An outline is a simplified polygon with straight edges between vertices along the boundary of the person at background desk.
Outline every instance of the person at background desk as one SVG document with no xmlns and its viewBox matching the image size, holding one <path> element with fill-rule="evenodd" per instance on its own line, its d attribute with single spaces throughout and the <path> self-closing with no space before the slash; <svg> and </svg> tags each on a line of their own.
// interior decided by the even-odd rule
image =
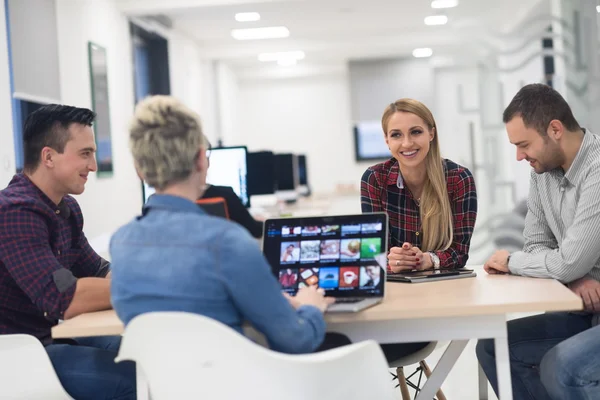
<svg viewBox="0 0 600 400">
<path fill-rule="evenodd" d="M 96 116 L 91 110 L 61 105 L 46 105 L 29 115 L 24 125 L 24 172 L 14 176 L 6 189 L 0 191 L 0 334 L 26 334 L 35 336 L 42 342 L 59 379 L 66 391 L 76 399 L 136 399 L 135 366 L 130 362 L 115 364 L 121 337 L 102 337 L 65 340 L 52 340 L 50 330 L 60 319 L 69 319 L 83 313 L 110 309 L 110 264 L 99 256 L 90 246 L 83 232 L 83 215 L 77 202 L 70 194 L 82 195 L 90 172 L 98 170 L 95 156 L 96 146 L 91 126 Z"/>
<path fill-rule="evenodd" d="M 518 92 L 504 112 L 503 118 L 510 142 L 516 146 L 517 161 L 527 160 L 533 169 L 531 175 L 524 232 L 525 241 L 524 250 L 510 254 L 505 250 L 496 251 L 483 267 L 490 274 L 507 273 L 539 278 L 552 278 L 564 283 L 583 299 L 586 313 L 551 313 L 509 321 L 508 336 L 513 390 L 515 399 L 552 399 L 559 400 L 600 398 L 600 327 L 598 321 L 600 310 L 600 138 L 580 127 L 568 104 L 557 91 L 543 84 L 532 84 L 524 87 Z M 486 374 L 497 393 L 494 345 L 492 340 L 483 340 L 477 344 L 477 355 Z"/>
<path fill-rule="evenodd" d="M 472 174 L 468 169 L 441 157 L 437 127 L 432 113 L 424 104 L 412 99 L 402 99 L 391 104 L 385 109 L 382 119 L 384 138 L 392 154 L 392 159 L 368 168 L 361 178 L 361 204 L 363 212 L 385 211 L 389 217 L 389 267 L 393 272 L 438 268 L 456 268 L 465 266 L 477 213 L 477 198 L 475 184 Z"/>
<path fill-rule="evenodd" d="M 251 235 L 256 238 L 262 237 L 263 231 L 263 222 L 255 219 L 249 212 L 232 188 L 228 186 L 219 186 L 207 184 L 201 199 L 215 198 L 218 197 L 224 198 L 229 214 L 229 219 L 239 224 L 248 230 Z"/>
<path fill-rule="evenodd" d="M 280 285 L 255 241 L 244 228 L 226 219 L 207 215 L 194 201 L 200 197 L 205 186 L 208 166 L 207 152 L 208 146 L 197 115 L 171 96 L 153 96 L 138 103 L 130 128 L 130 147 L 138 174 L 156 190 L 144 206 L 142 215 L 119 229 L 111 239 L 110 248 L 112 263 L 112 302 L 120 319 L 126 324 L 139 314 L 157 311 L 181 311 L 203 315 L 214 319 L 243 334 L 243 324 L 247 321 L 265 336 L 272 349 L 288 353 L 307 353 L 318 349 L 324 339 L 326 326 L 323 313 L 333 299 L 324 298 L 324 290 L 313 287 L 300 289 L 294 298 L 282 294 Z"/>
</svg>

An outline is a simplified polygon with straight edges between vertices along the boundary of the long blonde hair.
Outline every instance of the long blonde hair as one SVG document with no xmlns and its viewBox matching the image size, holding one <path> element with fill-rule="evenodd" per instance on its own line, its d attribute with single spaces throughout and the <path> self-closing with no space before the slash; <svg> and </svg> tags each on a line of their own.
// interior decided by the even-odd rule
<svg viewBox="0 0 600 400">
<path fill-rule="evenodd" d="M 430 131 L 434 130 L 433 138 L 431 142 L 429 151 L 425 158 L 426 178 L 420 200 L 420 213 L 423 237 L 422 251 L 434 251 L 445 250 L 449 248 L 453 239 L 453 221 L 445 174 L 441 156 L 436 123 L 430 110 L 422 103 L 413 99 L 404 98 L 392 103 L 385 109 L 382 119 L 382 127 L 386 138 L 388 124 L 392 115 L 398 112 L 404 112 L 411 113 L 421 118 L 425 123 Z"/>
</svg>

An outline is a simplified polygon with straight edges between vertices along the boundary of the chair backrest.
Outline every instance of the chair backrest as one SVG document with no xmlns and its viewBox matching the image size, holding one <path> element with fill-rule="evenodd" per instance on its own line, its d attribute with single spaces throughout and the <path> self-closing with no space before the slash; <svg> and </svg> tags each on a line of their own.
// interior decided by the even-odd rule
<svg viewBox="0 0 600 400">
<path fill-rule="evenodd" d="M 133 319 L 126 328 L 117 361 L 128 360 L 135 361 L 146 377 L 153 400 L 190 399 L 232 400 L 243 399 L 279 400 L 332 399 L 356 400 L 373 399 L 394 399 L 394 392 L 389 380 L 386 360 L 378 344 L 373 341 L 367 341 L 323 352 L 305 355 L 289 355 L 272 351 L 260 346 L 228 327 L 214 320 L 196 314 L 173 312 L 146 313 Z"/>
<path fill-rule="evenodd" d="M 204 211 L 211 215 L 217 216 L 229 219 L 229 214 L 227 205 L 226 200 L 222 197 L 213 197 L 215 198 L 198 199 L 196 202 Z"/>
<path fill-rule="evenodd" d="M 32 336 L 23 334 L 14 334 L 12 335 L 0 335 L 0 398 L 15 400 L 72 400 L 62 386 L 54 370 L 46 351 L 38 339 Z"/>
</svg>

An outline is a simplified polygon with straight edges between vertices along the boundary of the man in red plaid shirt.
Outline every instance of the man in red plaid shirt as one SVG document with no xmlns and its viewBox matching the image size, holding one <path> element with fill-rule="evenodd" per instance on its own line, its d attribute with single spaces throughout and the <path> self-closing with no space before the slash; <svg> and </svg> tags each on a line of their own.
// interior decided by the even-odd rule
<svg viewBox="0 0 600 400">
<path fill-rule="evenodd" d="M 91 110 L 60 105 L 46 105 L 28 116 L 24 129 L 24 172 L 14 176 L 6 189 L 0 191 L 0 334 L 28 334 L 37 337 L 45 347 L 62 385 L 71 396 L 78 399 L 135 399 L 135 366 L 131 363 L 114 363 L 120 342 L 120 337 L 83 338 L 68 340 L 51 340 L 50 329 L 62 319 L 68 319 L 83 313 L 111 308 L 110 299 L 110 265 L 91 248 L 83 232 L 83 218 L 78 202 L 69 194 L 82 194 L 89 173 L 97 170 L 95 155 L 96 146 L 91 126 L 96 116 Z"/>
</svg>

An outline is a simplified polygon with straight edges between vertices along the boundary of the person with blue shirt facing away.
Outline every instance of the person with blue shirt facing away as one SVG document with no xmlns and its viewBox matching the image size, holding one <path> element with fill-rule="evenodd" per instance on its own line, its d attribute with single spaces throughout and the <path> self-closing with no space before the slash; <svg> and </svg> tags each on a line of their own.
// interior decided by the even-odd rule
<svg viewBox="0 0 600 400">
<path fill-rule="evenodd" d="M 126 324 L 138 315 L 149 312 L 168 311 L 182 311 L 204 315 L 227 325 L 241 333 L 243 324 L 248 322 L 264 335 L 273 350 L 289 353 L 308 353 L 316 350 L 324 340 L 326 327 L 323 312 L 333 300 L 325 297 L 323 290 L 313 287 L 302 289 L 292 298 L 283 294 L 256 242 L 246 229 L 231 221 L 206 214 L 195 203 L 205 189 L 208 164 L 207 151 L 209 145 L 204 135 L 197 115 L 172 97 L 155 96 L 146 99 L 137 106 L 130 128 L 130 147 L 138 174 L 157 190 L 145 205 L 141 215 L 117 231 L 111 239 L 110 248 L 112 271 L 111 300 L 119 318 Z"/>
</svg>

